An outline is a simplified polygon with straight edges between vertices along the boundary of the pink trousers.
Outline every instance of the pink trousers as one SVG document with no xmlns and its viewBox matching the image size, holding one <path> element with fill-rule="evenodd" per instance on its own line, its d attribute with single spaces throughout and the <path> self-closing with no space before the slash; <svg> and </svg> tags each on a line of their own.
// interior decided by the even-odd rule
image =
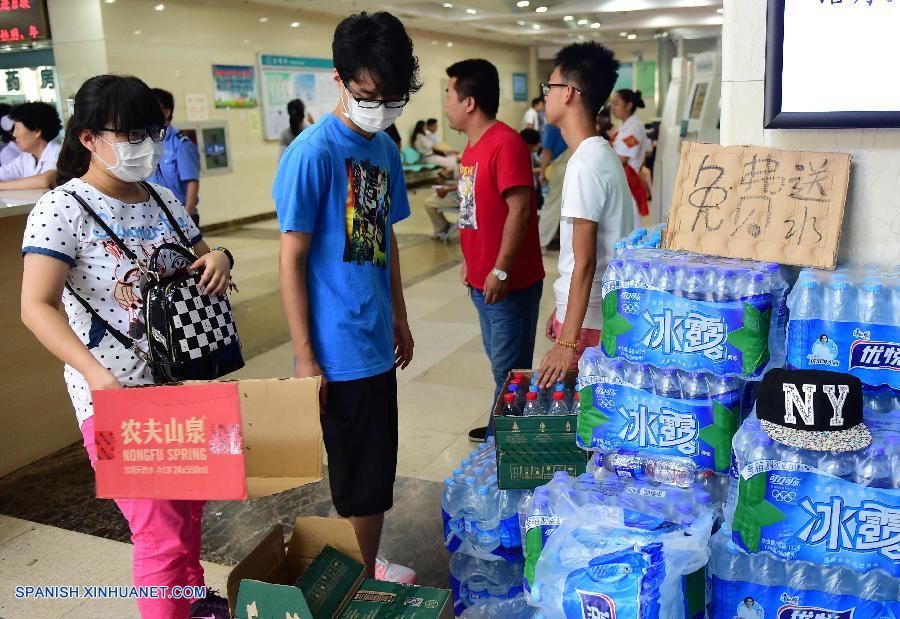
<svg viewBox="0 0 900 619">
<path fill-rule="evenodd" d="M 135 586 L 168 586 L 170 591 L 173 586 L 203 586 L 204 576 L 200 561 L 201 539 L 201 518 L 205 501 L 132 499 L 121 499 L 114 501 L 129 523 L 134 547 L 133 562 L 133 580 Z M 142 619 L 184 619 L 188 617 L 191 600 L 168 598 L 163 599 L 139 598 L 137 602 Z M 94 436 L 94 420 L 91 416 L 82 425 L 81 430 L 92 467 L 96 468 L 95 462 L 97 458 Z"/>
<path fill-rule="evenodd" d="M 601 338 L 602 332 L 599 330 L 584 328 L 579 332 L 579 337 L 576 343 L 577 346 L 575 355 L 572 362 L 572 369 L 578 369 L 578 363 L 586 348 L 599 346 Z M 564 325 L 554 318 L 553 323 L 553 339 L 556 340 Z"/>
</svg>

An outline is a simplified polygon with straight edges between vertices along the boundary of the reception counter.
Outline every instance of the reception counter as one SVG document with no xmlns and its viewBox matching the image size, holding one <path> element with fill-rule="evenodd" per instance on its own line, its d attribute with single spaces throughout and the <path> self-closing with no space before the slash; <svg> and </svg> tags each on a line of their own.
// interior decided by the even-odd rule
<svg viewBox="0 0 900 619">
<path fill-rule="evenodd" d="M 22 269 L 21 246 L 27 216 L 44 190 L 0 191 L 0 337 L 3 343 L 0 347 L 0 379 L 3 403 L 0 415 L 3 441 L 0 450 L 0 476 L 45 456 L 80 439 L 74 412 L 64 384 L 62 363 L 48 353 L 22 323 L 20 316 L 20 296 Z"/>
</svg>

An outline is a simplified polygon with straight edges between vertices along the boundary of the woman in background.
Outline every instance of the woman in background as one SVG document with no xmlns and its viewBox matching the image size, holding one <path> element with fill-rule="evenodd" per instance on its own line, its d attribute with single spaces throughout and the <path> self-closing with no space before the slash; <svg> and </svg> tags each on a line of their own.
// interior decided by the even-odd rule
<svg viewBox="0 0 900 619">
<path fill-rule="evenodd" d="M 57 161 L 60 151 L 60 144 L 54 140 L 59 134 L 62 126 L 56 107 L 40 101 L 18 105 L 10 111 L 8 117 L 13 123 L 12 133 L 20 154 L 4 165 L 0 166 L 0 190 L 46 189 L 55 185 Z"/>
<path fill-rule="evenodd" d="M 614 93 L 611 100 L 611 114 L 622 123 L 611 142 L 614 150 L 624 165 L 629 186 L 637 207 L 638 213 L 641 217 L 649 215 L 648 198 L 646 190 L 640 176 L 641 171 L 647 152 L 648 141 L 646 131 L 642 122 L 636 114 L 637 110 L 645 107 L 641 92 L 622 88 Z"/>
<path fill-rule="evenodd" d="M 312 116 L 306 112 L 304 102 L 299 99 L 295 99 L 288 102 L 287 107 L 289 118 L 289 126 L 282 131 L 279 140 L 282 153 L 299 134 L 306 128 L 315 122 Z"/>
</svg>

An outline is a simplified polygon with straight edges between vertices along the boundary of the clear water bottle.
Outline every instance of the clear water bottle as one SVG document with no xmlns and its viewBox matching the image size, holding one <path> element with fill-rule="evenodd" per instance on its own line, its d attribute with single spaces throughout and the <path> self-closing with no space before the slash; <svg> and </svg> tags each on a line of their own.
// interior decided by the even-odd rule
<svg viewBox="0 0 900 619">
<path fill-rule="evenodd" d="M 870 324 L 885 324 L 889 323 L 892 317 L 890 308 L 885 297 L 883 284 L 872 282 L 868 282 L 863 285 L 859 294 L 858 321 Z"/>
<path fill-rule="evenodd" d="M 625 369 L 625 365 L 622 359 L 613 358 L 606 361 L 606 376 L 611 379 L 620 379 L 624 380 Z"/>
<path fill-rule="evenodd" d="M 511 392 L 504 395 L 504 405 L 503 416 L 521 416 L 522 412 L 517 403 L 515 394 Z"/>
<path fill-rule="evenodd" d="M 607 271 L 603 280 L 610 281 L 618 281 L 620 282 L 624 280 L 625 268 L 625 261 L 617 258 L 609 261 L 607 267 Z"/>
<path fill-rule="evenodd" d="M 852 453 L 834 452 L 822 452 L 818 459 L 817 468 L 823 472 L 845 480 L 854 481 L 856 470 L 856 458 Z"/>
<path fill-rule="evenodd" d="M 763 432 L 757 432 L 748 434 L 751 440 L 751 445 L 742 453 L 746 454 L 746 462 L 743 464 L 764 460 L 772 460 L 778 458 L 778 448 L 774 443 L 773 439 Z"/>
<path fill-rule="evenodd" d="M 671 398 L 683 398 L 681 385 L 677 370 L 673 368 L 662 368 L 657 371 L 654 377 L 654 391 L 657 396 Z"/>
<path fill-rule="evenodd" d="M 709 397 L 709 390 L 706 378 L 702 372 L 684 372 L 681 377 L 681 389 L 684 397 L 690 399 L 704 399 Z"/>
<path fill-rule="evenodd" d="M 658 273 L 652 286 L 664 292 L 675 294 L 678 284 L 677 271 L 673 266 L 667 265 L 663 265 L 658 269 Z"/>
<path fill-rule="evenodd" d="M 900 489 L 900 436 L 891 435 L 884 439 L 885 450 L 885 454 L 891 469 L 891 477 L 893 481 L 892 486 L 895 489 Z"/>
<path fill-rule="evenodd" d="M 892 314 L 892 323 L 896 325 L 900 325 L 900 282 L 891 287 L 890 291 Z"/>
<path fill-rule="evenodd" d="M 792 318 L 812 320 L 821 318 L 822 312 L 822 292 L 816 279 L 803 279 L 797 283 L 797 291 L 793 300 L 793 307 L 791 308 Z"/>
<path fill-rule="evenodd" d="M 477 489 L 476 506 L 477 515 L 475 536 L 475 546 L 480 550 L 490 553 L 500 545 L 499 536 L 499 527 L 500 523 L 499 512 L 499 498 L 497 490 L 487 485 L 482 485 Z"/>
<path fill-rule="evenodd" d="M 891 465 L 886 456 L 884 447 L 881 445 L 871 445 L 859 459 L 857 463 L 856 476 L 856 483 L 863 486 L 878 488 L 891 488 L 893 484 Z"/>
<path fill-rule="evenodd" d="M 529 391 L 526 396 L 526 403 L 523 412 L 523 416 L 536 416 L 544 414 L 544 410 L 538 399 L 538 391 Z"/>
<path fill-rule="evenodd" d="M 635 388 L 650 392 L 654 392 L 654 382 L 652 372 L 649 364 L 637 363 L 633 363 L 628 366 L 625 380 Z"/>
<path fill-rule="evenodd" d="M 836 274 L 826 291 L 825 300 L 825 314 L 827 320 L 852 322 L 856 320 L 856 304 L 854 296 L 854 291 L 848 281 L 839 280 Z"/>
<path fill-rule="evenodd" d="M 740 288 L 740 298 L 745 299 L 749 299 L 770 293 L 765 284 L 765 275 L 758 271 L 750 271 L 744 275 Z"/>
<path fill-rule="evenodd" d="M 889 388 L 873 388 L 875 389 L 864 390 L 864 409 L 874 413 L 883 414 L 891 413 L 895 409 L 894 394 Z"/>
<path fill-rule="evenodd" d="M 689 267 L 686 271 L 686 275 L 683 287 L 683 296 L 688 299 L 698 301 L 705 301 L 708 297 L 708 292 L 706 288 L 705 271 L 702 267 Z"/>
<path fill-rule="evenodd" d="M 572 407 L 569 412 L 573 415 L 578 415 L 580 411 L 580 392 L 575 391 L 573 395 Z"/>
<path fill-rule="evenodd" d="M 561 391 L 555 391 L 553 395 L 553 402 L 548 412 L 549 415 L 558 416 L 563 416 L 568 415 L 570 409 L 566 406 L 565 399 L 565 393 Z"/>
<path fill-rule="evenodd" d="M 520 384 L 516 383 L 511 383 L 507 388 L 507 393 L 514 396 L 513 400 L 517 407 L 521 407 L 524 399 L 524 394 L 522 392 Z"/>
<path fill-rule="evenodd" d="M 710 395 L 712 397 L 738 390 L 740 387 L 740 379 L 736 377 L 728 376 L 709 375 L 707 379 Z"/>
<path fill-rule="evenodd" d="M 736 271 L 732 269 L 726 269 L 717 277 L 712 290 L 712 299 L 717 302 L 729 302 L 736 299 L 739 280 Z M 711 269 L 711 272 L 715 273 L 715 270 Z"/>
<path fill-rule="evenodd" d="M 446 533 L 454 535 L 462 539 L 465 531 L 465 524 L 461 500 L 464 499 L 464 492 L 459 492 L 464 489 L 463 484 L 458 484 L 456 479 L 450 477 L 444 481 L 444 487 L 442 493 L 442 508 L 448 519 L 447 529 Z"/>
</svg>

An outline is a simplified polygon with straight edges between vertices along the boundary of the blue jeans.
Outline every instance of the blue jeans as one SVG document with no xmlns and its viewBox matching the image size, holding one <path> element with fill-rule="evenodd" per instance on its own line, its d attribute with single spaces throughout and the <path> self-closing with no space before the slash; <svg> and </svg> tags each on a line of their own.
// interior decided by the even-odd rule
<svg viewBox="0 0 900 619">
<path fill-rule="evenodd" d="M 470 295 L 479 315 L 483 344 L 487 355 L 490 361 L 495 382 L 495 391 L 491 406 L 492 408 L 510 371 L 514 369 L 532 369 L 540 303 L 543 287 L 543 281 L 539 281 L 530 287 L 510 293 L 501 302 L 491 305 L 486 305 L 484 292 L 474 289 L 470 289 Z M 488 435 L 493 434 L 488 416 Z"/>
</svg>

